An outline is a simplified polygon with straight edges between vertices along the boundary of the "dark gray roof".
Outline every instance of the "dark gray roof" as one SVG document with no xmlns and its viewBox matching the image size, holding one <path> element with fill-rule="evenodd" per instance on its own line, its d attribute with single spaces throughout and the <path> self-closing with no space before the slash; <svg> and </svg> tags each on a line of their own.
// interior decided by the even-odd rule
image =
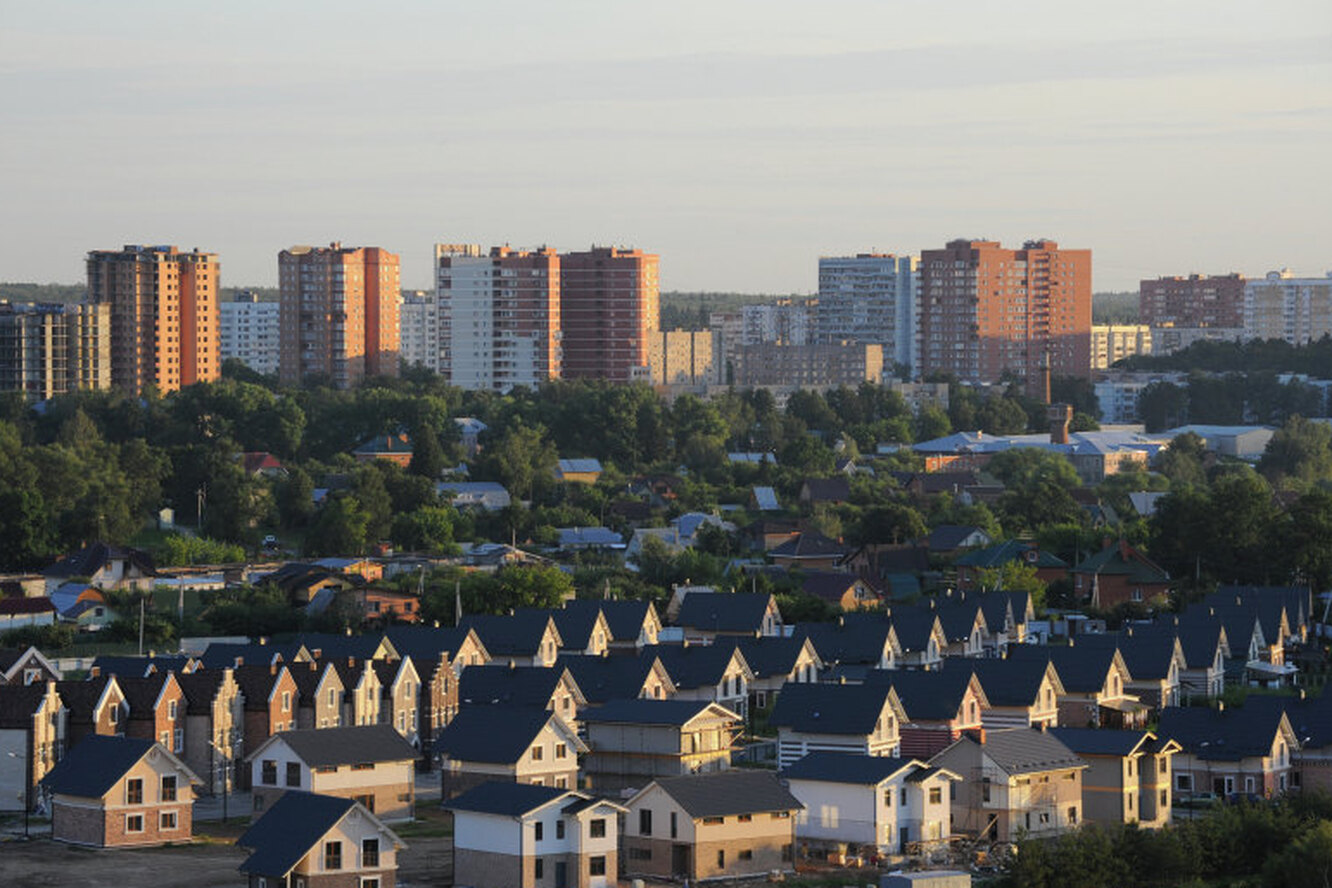
<svg viewBox="0 0 1332 888">
<path fill-rule="evenodd" d="M 558 717 L 543 709 L 531 707 L 489 706 L 464 706 L 436 736 L 432 745 L 434 752 L 458 761 L 512 764 L 518 761 L 534 741 L 550 719 Z"/>
<path fill-rule="evenodd" d="M 190 664 L 192 658 L 186 655 L 126 656 L 98 655 L 92 664 L 102 675 L 115 675 L 119 677 L 134 678 L 142 677 L 153 671 L 160 673 L 168 671 L 181 671 Z"/>
<path fill-rule="evenodd" d="M 931 608 L 903 606 L 894 608 L 889 618 L 903 651 L 925 651 L 938 615 L 937 611 Z"/>
<path fill-rule="evenodd" d="M 814 752 L 806 755 L 783 770 L 782 774 L 785 779 L 799 779 L 859 785 L 875 785 L 905 769 L 922 767 L 921 763 L 911 759 L 892 757 L 869 756 L 861 754 L 832 752 Z"/>
<path fill-rule="evenodd" d="M 783 688 L 769 717 L 769 724 L 774 727 L 787 727 L 797 731 L 808 733 L 866 736 L 873 732 L 891 688 L 866 684 L 856 685 L 842 685 L 788 682 Z"/>
<path fill-rule="evenodd" d="M 509 615 L 481 615 L 465 616 L 460 625 L 474 630 L 492 656 L 532 656 L 538 653 L 542 638 L 551 619 L 546 611 L 525 611 Z"/>
<path fill-rule="evenodd" d="M 801 651 L 806 640 L 804 636 L 764 636 L 756 638 L 738 638 L 735 642 L 756 678 L 783 677 L 788 675 L 794 670 Z"/>
<path fill-rule="evenodd" d="M 1149 732 L 1141 731 L 1069 727 L 1048 728 L 1049 733 L 1053 735 L 1072 751 L 1081 755 L 1126 756 L 1146 746 L 1154 736 Z"/>
<path fill-rule="evenodd" d="M 795 810 L 803 809 L 804 805 L 781 784 L 774 772 L 736 769 L 711 773 L 658 779 L 654 782 L 670 796 L 693 818 Z"/>
<path fill-rule="evenodd" d="M 1253 694 L 1246 699 L 1243 709 L 1261 719 L 1269 719 L 1272 711 L 1284 711 L 1302 748 L 1309 749 L 1321 749 L 1332 745 L 1332 697 L 1322 694 L 1302 699 L 1293 696 Z"/>
<path fill-rule="evenodd" d="M 417 659 L 430 659 L 437 660 L 440 653 L 448 651 L 451 659 L 466 636 L 466 629 L 462 627 L 441 627 L 396 625 L 386 628 L 385 634 L 399 654 Z M 419 670 L 422 665 L 418 662 L 413 663 Z"/>
<path fill-rule="evenodd" d="M 774 598 L 770 593 L 693 593 L 685 597 L 676 620 L 677 625 L 711 632 L 748 632 L 756 635 L 761 631 L 764 618 Z"/>
<path fill-rule="evenodd" d="M 97 542 L 65 557 L 42 571 L 43 576 L 56 578 L 69 577 L 91 577 L 113 560 L 124 560 L 137 567 L 146 576 L 156 576 L 155 568 L 152 556 L 146 551 L 130 547 L 114 546 L 101 542 Z"/>
<path fill-rule="evenodd" d="M 637 698 L 642 691 L 656 658 L 610 657 L 597 657 L 564 655 L 558 658 L 556 667 L 568 669 L 588 703 L 603 703 L 614 700 Z M 463 673 L 464 677 L 477 667 L 470 667 Z"/>
<path fill-rule="evenodd" d="M 288 731 L 276 734 L 308 765 L 318 767 L 412 760 L 416 757 L 416 751 L 390 724 Z"/>
<path fill-rule="evenodd" d="M 584 604 L 560 609 L 519 609 L 520 613 L 528 610 L 549 616 L 554 620 L 564 649 L 577 651 L 586 649 L 590 643 L 600 608 L 585 606 L 589 604 L 595 605 L 596 601 L 589 601 Z M 613 640 L 608 638 L 607 643 Z"/>
<path fill-rule="evenodd" d="M 1198 609 L 1178 616 L 1167 614 L 1158 618 L 1157 626 L 1164 632 L 1173 634 L 1179 639 L 1187 668 L 1192 669 L 1208 668 L 1212 665 L 1224 631 L 1224 625 L 1219 619 Z M 1247 651 L 1247 636 L 1244 642 Z"/>
<path fill-rule="evenodd" d="M 236 845 L 252 850 L 251 854 L 239 867 L 240 872 L 283 878 L 301 861 L 330 830 L 359 803 L 353 800 L 288 789 L 257 819 L 237 841 Z"/>
<path fill-rule="evenodd" d="M 1277 733 L 1284 708 L 1260 703 L 1235 709 L 1218 710 L 1202 707 L 1169 707 L 1161 711 L 1157 734 L 1178 741 L 1185 752 L 1203 760 L 1233 761 L 1248 757 L 1269 754 Z"/>
<path fill-rule="evenodd" d="M 986 755 L 1008 774 L 1022 774 L 1064 768 L 1084 766 L 1086 762 L 1081 759 L 1059 740 L 1047 731 L 1023 727 L 1004 730 L 986 731 L 984 747 Z M 964 738 L 961 742 L 976 742 L 969 738 Z"/>
<path fill-rule="evenodd" d="M 45 697 L 47 689 L 45 682 L 39 682 L 29 685 L 0 685 L 0 727 L 30 729 L 33 723 L 33 718 L 38 706 Z"/>
<path fill-rule="evenodd" d="M 653 609 L 652 602 L 637 600 L 616 600 L 584 601 L 579 600 L 566 602 L 565 609 L 585 607 L 590 604 L 595 604 L 604 614 L 613 637 L 617 640 L 626 641 L 637 639 L 643 625 L 647 621 L 649 609 Z"/>
<path fill-rule="evenodd" d="M 685 690 L 717 685 L 721 680 L 736 648 L 725 645 L 659 645 L 644 645 L 639 654 L 641 660 L 657 656 L 678 689 Z"/>
<path fill-rule="evenodd" d="M 859 663 L 878 664 L 894 628 L 880 611 L 863 614 L 845 614 L 836 621 L 827 623 L 798 623 L 794 630 L 795 637 L 809 637 L 825 664 L 842 663 Z"/>
<path fill-rule="evenodd" d="M 518 818 L 562 796 L 570 794 L 570 790 L 546 786 L 540 786 L 509 781 L 489 781 L 474 787 L 445 803 L 443 807 L 447 809 L 513 817 Z"/>
<path fill-rule="evenodd" d="M 485 665 L 469 667 L 463 671 L 459 679 L 458 703 L 462 704 L 519 706 L 544 708 L 551 700 L 566 670 L 532 666 Z"/>
<path fill-rule="evenodd" d="M 585 724 L 606 723 L 644 724 L 682 726 L 713 704 L 708 701 L 631 699 L 611 701 L 601 706 L 590 708 L 581 716 Z"/>
<path fill-rule="evenodd" d="M 927 537 L 928 547 L 933 551 L 955 549 L 969 537 L 978 532 L 984 533 L 983 529 L 974 525 L 941 525 L 934 528 Z"/>
<path fill-rule="evenodd" d="M 985 619 L 983 611 L 978 601 L 974 599 L 956 601 L 940 600 L 936 609 L 941 625 L 946 637 L 949 641 L 964 641 L 969 638 L 976 621 L 978 612 Z M 900 613 L 900 607 L 895 613 Z"/>
<path fill-rule="evenodd" d="M 1037 702 L 1041 682 L 1044 677 L 1049 660 L 1045 658 L 1010 658 L 1006 659 L 984 658 L 945 658 L 943 662 L 943 673 L 958 671 L 966 673 L 974 673 L 979 680 L 991 706 L 1030 706 Z"/>
<path fill-rule="evenodd" d="M 156 745 L 153 740 L 93 734 L 86 737 L 65 756 L 41 781 L 41 785 L 53 793 L 89 798 L 99 798 L 112 788 L 116 782 Z"/>
<path fill-rule="evenodd" d="M 796 537 L 772 549 L 769 554 L 776 557 L 797 558 L 815 558 L 842 557 L 849 553 L 849 549 L 841 543 L 827 537 L 815 530 L 800 531 Z"/>
<path fill-rule="evenodd" d="M 957 717 L 972 676 L 963 663 L 959 663 L 958 667 L 944 671 L 871 670 L 865 677 L 866 684 L 882 687 L 893 687 L 904 709 L 912 721 L 946 721 Z"/>
<path fill-rule="evenodd" d="M 75 722 L 90 722 L 94 714 L 94 708 L 105 692 L 108 684 L 117 680 L 109 676 L 99 676 L 84 681 L 72 680 L 62 680 L 57 682 L 57 690 L 65 707 L 68 711 L 68 718 Z"/>
<path fill-rule="evenodd" d="M 189 673 L 177 673 L 177 680 L 186 698 L 187 710 L 190 714 L 208 714 L 225 675 L 224 669 L 199 669 Z"/>
<path fill-rule="evenodd" d="M 1100 690 L 1104 685 L 1117 649 L 1115 645 L 1089 644 L 1078 644 L 1065 647 L 1055 646 L 1021 645 L 1009 646 L 1009 659 L 1030 659 L 1053 662 L 1066 691 L 1077 693 L 1092 693 Z"/>
<path fill-rule="evenodd" d="M 238 658 L 245 665 L 269 665 L 276 657 L 285 663 L 292 662 L 300 650 L 299 644 L 264 644 L 248 643 L 244 644 L 212 642 L 198 659 L 205 668 L 214 668 L 234 666 Z"/>
<path fill-rule="evenodd" d="M 325 659 L 340 659 L 353 658 L 360 660 L 371 658 L 379 648 L 384 639 L 383 633 L 356 634 L 350 635 L 343 633 L 306 633 L 297 636 L 291 643 L 302 645 L 315 657 Z"/>
<path fill-rule="evenodd" d="M 266 711 L 268 698 L 272 694 L 281 674 L 286 667 L 282 665 L 257 665 L 243 665 L 234 669 L 233 674 L 244 698 L 244 708 L 253 711 Z"/>
</svg>

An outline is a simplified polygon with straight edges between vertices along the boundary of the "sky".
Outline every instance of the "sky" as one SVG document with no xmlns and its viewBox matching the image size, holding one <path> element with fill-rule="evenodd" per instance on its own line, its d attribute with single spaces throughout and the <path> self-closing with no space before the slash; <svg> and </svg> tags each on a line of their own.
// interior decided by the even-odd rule
<svg viewBox="0 0 1332 888">
<path fill-rule="evenodd" d="M 85 252 L 133 243 L 167 243 L 219 253 L 223 285 L 276 285 L 278 251 L 294 244 L 374 245 L 400 253 L 404 287 L 429 288 L 434 242 L 572 249 L 614 244 L 658 253 L 663 290 L 805 293 L 817 289 L 817 257 L 871 251 L 917 254 L 957 238 L 987 238 L 1012 246 L 1043 236 L 1093 252 L 1095 290 L 1136 290 L 1138 279 L 1171 274 L 1332 270 L 1332 4 L 1328 0 L 1045 2 L 974 0 L 565 2 L 415 0 L 250 2 L 0 0 L 0 281 L 83 282 Z"/>
</svg>

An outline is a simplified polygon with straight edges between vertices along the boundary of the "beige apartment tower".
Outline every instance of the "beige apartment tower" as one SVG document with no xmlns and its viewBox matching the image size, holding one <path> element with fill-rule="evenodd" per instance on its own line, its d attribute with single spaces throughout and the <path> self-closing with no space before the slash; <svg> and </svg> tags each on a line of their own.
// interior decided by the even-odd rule
<svg viewBox="0 0 1332 888">
<path fill-rule="evenodd" d="M 344 247 L 335 241 L 327 247 L 295 246 L 279 253 L 280 317 L 279 381 L 293 387 L 313 378 L 323 380 L 337 388 L 347 389 L 368 375 L 397 376 L 399 363 L 398 314 L 400 276 L 398 255 L 376 247 Z"/>
<path fill-rule="evenodd" d="M 198 251 L 182 252 L 177 247 L 128 245 L 119 251 L 92 251 L 87 258 L 89 302 L 110 304 L 111 382 L 114 387 L 139 394 L 151 385 L 164 394 L 184 386 L 218 379 L 220 372 L 218 318 L 219 263 L 216 254 Z"/>
</svg>

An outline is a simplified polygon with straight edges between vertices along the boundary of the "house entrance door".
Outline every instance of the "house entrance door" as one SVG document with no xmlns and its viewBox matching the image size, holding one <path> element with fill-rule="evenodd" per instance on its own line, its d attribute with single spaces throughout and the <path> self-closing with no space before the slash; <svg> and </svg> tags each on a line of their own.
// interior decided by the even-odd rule
<svg viewBox="0 0 1332 888">
<path fill-rule="evenodd" d="M 672 875 L 678 877 L 688 877 L 690 874 L 690 849 L 688 845 L 684 844 L 676 844 L 672 846 Z"/>
<path fill-rule="evenodd" d="M 567 863 L 563 861 L 556 861 L 554 867 L 554 882 L 555 888 L 567 888 Z"/>
</svg>

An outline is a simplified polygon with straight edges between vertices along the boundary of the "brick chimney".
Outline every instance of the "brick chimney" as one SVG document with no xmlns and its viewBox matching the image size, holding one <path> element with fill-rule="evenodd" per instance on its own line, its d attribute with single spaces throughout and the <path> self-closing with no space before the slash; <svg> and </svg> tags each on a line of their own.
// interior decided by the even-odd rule
<svg viewBox="0 0 1332 888">
<path fill-rule="evenodd" d="M 1065 445 L 1069 443 L 1069 432 L 1073 416 L 1073 408 L 1070 404 L 1061 403 L 1050 405 L 1047 409 L 1047 417 L 1049 422 L 1051 444 Z"/>
</svg>

